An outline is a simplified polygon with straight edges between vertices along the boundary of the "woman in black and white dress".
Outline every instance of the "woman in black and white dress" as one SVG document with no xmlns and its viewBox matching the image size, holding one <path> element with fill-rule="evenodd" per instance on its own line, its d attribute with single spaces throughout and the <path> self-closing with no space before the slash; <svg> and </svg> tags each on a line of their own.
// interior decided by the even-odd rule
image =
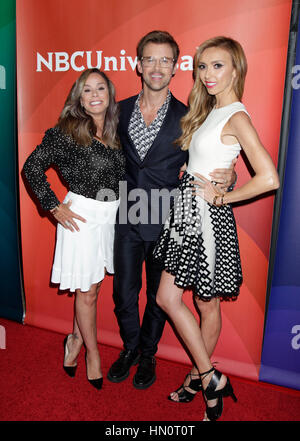
<svg viewBox="0 0 300 441">
<path fill-rule="evenodd" d="M 58 283 L 61 290 L 69 290 L 75 293 L 75 307 L 73 332 L 64 339 L 65 356 L 63 366 L 67 374 L 73 377 L 76 371 L 78 355 L 83 344 L 86 348 L 86 365 L 88 381 L 99 390 L 102 386 L 103 378 L 101 370 L 100 356 L 97 345 L 97 330 L 96 323 L 98 290 L 106 272 L 113 273 L 113 248 L 115 219 L 119 204 L 119 181 L 123 178 L 125 162 L 117 135 L 118 107 L 116 103 L 114 86 L 105 74 L 94 68 L 84 71 L 73 85 L 64 106 L 56 126 L 46 131 L 43 140 L 30 155 L 24 165 L 24 173 L 42 208 L 50 212 L 57 222 L 57 238 L 51 278 L 52 283 Z M 59 201 L 47 182 L 45 171 L 52 165 L 57 166 L 69 190 L 63 202 Z"/>
<path fill-rule="evenodd" d="M 179 195 L 171 211 L 154 251 L 155 258 L 161 260 L 164 266 L 156 301 L 170 317 L 193 358 L 195 365 L 182 386 L 169 397 L 172 401 L 189 402 L 198 390 L 202 389 L 206 404 L 206 420 L 216 420 L 221 416 L 223 405 L 223 397 L 230 395 L 235 399 L 232 387 L 228 378 L 213 367 L 210 358 L 217 341 L 220 329 L 220 298 L 228 298 L 237 297 L 242 280 L 242 275 L 236 226 L 231 203 L 252 198 L 262 193 L 278 188 L 279 184 L 278 176 L 272 160 L 260 141 L 245 107 L 241 102 L 247 68 L 247 63 L 243 50 L 238 42 L 226 37 L 216 37 L 205 42 L 198 47 L 195 57 L 194 74 L 195 82 L 189 98 L 189 111 L 182 119 L 182 136 L 177 140 L 184 150 L 189 150 L 189 161 L 179 188 Z M 255 173 L 254 177 L 241 187 L 224 193 L 210 180 L 210 172 L 215 168 L 227 168 L 233 159 L 237 157 L 242 147 Z M 184 288 L 192 288 L 199 304 L 215 304 L 215 323 L 199 327 L 196 318 L 182 300 L 182 296 Z M 219 328 L 212 339 L 209 335 L 209 326 Z"/>
</svg>

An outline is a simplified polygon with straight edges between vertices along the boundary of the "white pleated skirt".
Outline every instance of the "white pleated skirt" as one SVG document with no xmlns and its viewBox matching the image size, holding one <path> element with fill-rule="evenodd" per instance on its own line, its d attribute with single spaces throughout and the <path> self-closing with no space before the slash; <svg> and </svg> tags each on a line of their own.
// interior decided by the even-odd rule
<svg viewBox="0 0 300 441">
<path fill-rule="evenodd" d="M 56 245 L 53 265 L 52 269 L 51 282 L 59 284 L 59 290 L 65 290 L 67 289 L 73 292 L 77 289 L 84 291 L 88 291 L 92 285 L 101 281 L 105 275 L 105 269 L 109 274 L 114 274 L 113 255 L 113 251 L 115 224 L 116 216 L 119 205 L 119 201 L 104 202 L 92 199 L 70 192 L 68 192 L 64 200 L 64 204 L 71 200 L 72 202 L 70 209 L 84 218 L 87 223 L 74 219 L 81 231 L 71 231 L 58 224 L 57 226 Z"/>
</svg>

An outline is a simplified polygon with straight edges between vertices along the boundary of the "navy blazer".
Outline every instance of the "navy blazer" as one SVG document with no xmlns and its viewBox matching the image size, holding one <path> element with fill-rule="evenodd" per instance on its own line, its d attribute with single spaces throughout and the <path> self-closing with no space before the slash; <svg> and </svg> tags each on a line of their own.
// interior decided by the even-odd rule
<svg viewBox="0 0 300 441">
<path fill-rule="evenodd" d="M 169 192 L 178 187 L 180 169 L 187 160 L 188 155 L 187 151 L 182 151 L 179 146 L 174 145 L 174 140 L 181 135 L 180 120 L 187 111 L 187 107 L 172 95 L 165 118 L 158 134 L 143 160 L 141 160 L 128 132 L 128 128 L 137 95 L 120 102 L 120 114 L 118 131 L 126 161 L 126 168 L 124 182 L 121 187 L 121 199 L 116 226 L 118 233 L 127 234 L 131 224 L 138 225 L 139 233 L 144 241 L 156 241 L 169 211 L 170 199 L 168 203 Z"/>
</svg>

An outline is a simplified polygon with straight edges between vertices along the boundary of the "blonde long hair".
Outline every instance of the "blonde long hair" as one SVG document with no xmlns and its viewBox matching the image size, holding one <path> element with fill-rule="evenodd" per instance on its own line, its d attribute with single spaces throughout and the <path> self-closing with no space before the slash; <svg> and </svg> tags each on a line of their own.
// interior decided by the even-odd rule
<svg viewBox="0 0 300 441">
<path fill-rule="evenodd" d="M 119 111 L 118 105 L 115 100 L 115 89 L 113 84 L 105 74 L 95 67 L 84 71 L 74 83 L 65 102 L 63 109 L 58 120 L 57 126 L 65 133 L 71 136 L 78 144 L 86 146 L 90 145 L 97 131 L 97 129 L 92 117 L 86 113 L 80 102 L 81 95 L 88 76 L 93 73 L 99 74 L 107 83 L 109 94 L 109 105 L 106 112 L 102 136 L 103 142 L 105 143 L 114 149 L 120 149 L 120 144 L 119 139 L 117 134 L 117 130 Z"/>
<path fill-rule="evenodd" d="M 230 38 L 222 36 L 220 36 L 204 41 L 197 49 L 197 51 L 194 57 L 194 69 L 193 73 L 194 79 L 194 84 L 189 97 L 189 110 L 185 116 L 181 119 L 181 123 L 182 135 L 176 140 L 176 144 L 180 145 L 183 150 L 188 150 L 193 134 L 205 120 L 216 103 L 216 99 L 214 95 L 209 95 L 204 85 L 200 79 L 199 70 L 199 60 L 204 50 L 213 47 L 219 47 L 228 51 L 231 55 L 233 66 L 236 71 L 236 77 L 233 84 L 233 88 L 239 100 L 241 101 L 243 95 L 245 79 L 247 71 L 247 61 L 243 50 L 240 44 L 236 41 Z"/>
</svg>

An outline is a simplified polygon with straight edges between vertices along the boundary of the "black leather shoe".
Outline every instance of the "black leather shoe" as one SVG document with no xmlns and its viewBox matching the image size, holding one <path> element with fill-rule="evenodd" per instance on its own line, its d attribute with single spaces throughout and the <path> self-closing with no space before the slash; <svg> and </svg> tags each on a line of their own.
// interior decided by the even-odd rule
<svg viewBox="0 0 300 441">
<path fill-rule="evenodd" d="M 155 358 L 151 356 L 141 356 L 138 368 L 136 373 L 133 379 L 133 384 L 135 388 L 140 389 L 145 389 L 149 387 L 155 382 L 156 378 L 155 372 L 156 362 Z"/>
<path fill-rule="evenodd" d="M 140 357 L 140 355 L 137 351 L 127 350 L 123 350 L 120 354 L 119 358 L 113 363 L 107 375 L 108 380 L 112 382 L 118 383 L 126 379 L 129 375 L 130 367 L 137 364 Z"/>
</svg>

